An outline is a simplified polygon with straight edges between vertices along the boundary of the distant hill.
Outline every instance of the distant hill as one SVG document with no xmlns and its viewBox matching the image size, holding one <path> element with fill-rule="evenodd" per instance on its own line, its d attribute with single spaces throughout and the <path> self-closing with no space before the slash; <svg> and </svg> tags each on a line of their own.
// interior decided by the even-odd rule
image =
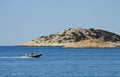
<svg viewBox="0 0 120 77">
<path fill-rule="evenodd" d="M 26 43 L 22 44 L 22 46 L 57 46 L 70 47 L 79 48 L 94 47 L 102 48 L 111 47 L 116 47 L 120 45 L 120 35 L 118 35 L 114 33 L 99 29 L 95 29 L 91 28 L 89 29 L 73 28 L 69 28 L 55 34 L 51 34 L 47 36 L 42 36 L 34 40 L 32 40 Z"/>
</svg>

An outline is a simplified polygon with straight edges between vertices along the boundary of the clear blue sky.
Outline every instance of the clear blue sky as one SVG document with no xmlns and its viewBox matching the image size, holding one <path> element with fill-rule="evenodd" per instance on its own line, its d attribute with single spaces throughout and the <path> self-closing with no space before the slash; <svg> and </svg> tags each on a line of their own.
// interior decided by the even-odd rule
<svg viewBox="0 0 120 77">
<path fill-rule="evenodd" d="M 0 45 L 15 45 L 23 43 L 39 37 L 42 36 L 44 36 L 50 34 L 56 33 L 64 29 L 73 27 L 88 28 L 102 29 L 110 31 L 115 33 L 120 34 L 120 0 L 0 0 Z"/>
</svg>

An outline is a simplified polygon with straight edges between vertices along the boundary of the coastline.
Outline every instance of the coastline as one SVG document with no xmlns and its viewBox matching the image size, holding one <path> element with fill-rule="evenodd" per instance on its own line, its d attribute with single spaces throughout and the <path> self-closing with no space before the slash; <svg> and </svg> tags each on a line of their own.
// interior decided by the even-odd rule
<svg viewBox="0 0 120 77">
<path fill-rule="evenodd" d="M 46 46 L 44 47 L 52 46 L 50 47 L 54 47 L 58 46 L 56 47 L 70 48 L 116 48 L 120 46 L 120 42 L 114 43 L 116 42 L 106 42 L 100 43 L 90 42 L 86 44 L 86 41 L 82 42 L 84 41 L 80 42 L 82 41 L 78 42 L 72 43 L 65 43 L 61 44 L 57 43 L 51 44 L 53 43 L 49 43 L 45 44 L 47 43 L 42 43 L 38 44 L 32 43 L 28 42 L 30 43 L 25 43 L 21 45 L 16 45 L 19 46 L 42 46 L 40 47 L 44 46 L 42 47 Z M 87 39 L 87 41 L 88 41 L 88 40 Z"/>
</svg>

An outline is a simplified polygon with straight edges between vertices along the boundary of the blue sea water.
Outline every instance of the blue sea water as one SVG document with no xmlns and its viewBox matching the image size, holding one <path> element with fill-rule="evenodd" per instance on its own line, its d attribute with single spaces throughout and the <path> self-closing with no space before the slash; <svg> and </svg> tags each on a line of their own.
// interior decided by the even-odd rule
<svg viewBox="0 0 120 77">
<path fill-rule="evenodd" d="M 98 48 L 99 49 L 91 48 L 74 48 L 76 49 L 70 48 L 52 47 L 26 47 L 8 46 L 0 46 L 0 77 L 120 77 L 120 48 L 110 48 L 106 49 Z M 39 58 L 26 58 L 22 56 L 26 53 L 42 53 L 43 55 Z"/>
</svg>

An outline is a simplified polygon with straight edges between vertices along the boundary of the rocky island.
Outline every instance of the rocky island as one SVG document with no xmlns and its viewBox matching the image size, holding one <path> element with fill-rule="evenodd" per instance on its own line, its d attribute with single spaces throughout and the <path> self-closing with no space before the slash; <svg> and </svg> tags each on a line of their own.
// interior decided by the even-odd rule
<svg viewBox="0 0 120 77">
<path fill-rule="evenodd" d="M 120 35 L 118 35 L 114 33 L 99 29 L 95 29 L 91 28 L 89 29 L 73 28 L 69 28 L 55 34 L 51 34 L 47 36 L 42 36 L 36 39 L 30 41 L 20 45 L 23 46 L 60 46 L 68 48 L 112 48 L 120 46 Z"/>
</svg>

